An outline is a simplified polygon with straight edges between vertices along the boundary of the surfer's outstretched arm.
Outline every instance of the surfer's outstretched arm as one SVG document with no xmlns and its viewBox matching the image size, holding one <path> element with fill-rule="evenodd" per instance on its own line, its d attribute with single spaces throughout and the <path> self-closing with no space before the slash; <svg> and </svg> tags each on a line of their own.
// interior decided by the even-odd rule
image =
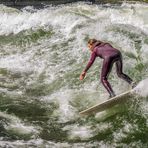
<svg viewBox="0 0 148 148">
<path fill-rule="evenodd" d="M 87 72 L 94 62 L 96 58 L 96 53 L 94 52 L 92 52 L 90 59 L 85 69 L 84 68 L 84 72 Z"/>
<path fill-rule="evenodd" d="M 92 52 L 90 59 L 86 67 L 83 71 L 80 76 L 80 80 L 83 80 L 86 74 L 86 73 L 92 65 L 94 62 L 96 58 L 96 53 L 94 52 Z"/>
</svg>

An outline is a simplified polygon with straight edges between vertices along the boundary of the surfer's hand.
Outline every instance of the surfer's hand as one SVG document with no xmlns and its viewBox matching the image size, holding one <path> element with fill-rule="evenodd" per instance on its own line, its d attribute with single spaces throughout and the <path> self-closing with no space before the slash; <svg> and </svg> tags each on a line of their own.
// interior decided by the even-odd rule
<svg viewBox="0 0 148 148">
<path fill-rule="evenodd" d="M 83 71 L 80 76 L 80 80 L 83 80 L 86 74 L 87 73 Z"/>
</svg>

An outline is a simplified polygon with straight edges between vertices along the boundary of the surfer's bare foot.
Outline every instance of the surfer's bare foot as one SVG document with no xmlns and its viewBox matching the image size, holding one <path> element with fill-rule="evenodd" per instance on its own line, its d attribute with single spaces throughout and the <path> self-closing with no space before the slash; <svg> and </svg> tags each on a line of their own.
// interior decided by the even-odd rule
<svg viewBox="0 0 148 148">
<path fill-rule="evenodd" d="M 109 95 L 109 99 L 110 99 L 116 96 L 115 93 L 113 93 Z"/>
</svg>

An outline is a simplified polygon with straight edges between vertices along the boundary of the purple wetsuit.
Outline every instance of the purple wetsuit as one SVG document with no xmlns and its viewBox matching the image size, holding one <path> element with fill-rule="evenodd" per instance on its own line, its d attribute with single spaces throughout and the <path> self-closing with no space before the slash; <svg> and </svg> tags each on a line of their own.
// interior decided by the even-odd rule
<svg viewBox="0 0 148 148">
<path fill-rule="evenodd" d="M 117 75 L 121 78 L 123 79 L 130 84 L 132 83 L 132 79 L 130 77 L 123 73 L 122 68 L 123 67 L 122 60 L 122 56 L 119 50 L 118 50 L 114 48 L 108 43 L 98 43 L 93 47 L 93 51 L 91 55 L 91 57 L 84 71 L 87 72 L 89 68 L 90 68 L 94 61 L 95 61 L 96 57 L 99 57 L 103 59 L 103 64 L 101 74 L 101 81 L 104 86 L 109 93 L 110 95 L 110 97 L 115 96 L 115 95 L 111 86 L 107 79 L 108 79 L 108 76 L 112 68 L 113 63 L 116 63 L 116 67 Z"/>
</svg>

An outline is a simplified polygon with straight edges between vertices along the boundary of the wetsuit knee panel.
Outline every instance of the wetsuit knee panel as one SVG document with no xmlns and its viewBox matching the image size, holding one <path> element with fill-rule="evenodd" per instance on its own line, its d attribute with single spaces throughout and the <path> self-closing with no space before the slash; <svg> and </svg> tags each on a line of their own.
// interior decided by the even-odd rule
<svg viewBox="0 0 148 148">
<path fill-rule="evenodd" d="M 107 81 L 107 77 L 103 77 L 105 76 L 101 77 L 101 82 L 104 83 Z"/>
</svg>

